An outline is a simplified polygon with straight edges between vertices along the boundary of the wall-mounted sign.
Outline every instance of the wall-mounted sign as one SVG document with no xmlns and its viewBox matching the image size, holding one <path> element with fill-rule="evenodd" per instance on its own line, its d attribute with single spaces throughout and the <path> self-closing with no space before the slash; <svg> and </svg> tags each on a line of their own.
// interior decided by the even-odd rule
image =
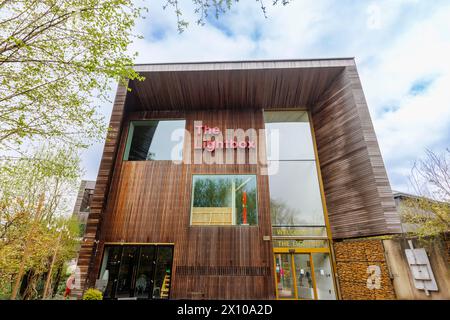
<svg viewBox="0 0 450 320">
<path fill-rule="evenodd" d="M 322 237 L 327 238 L 326 227 L 272 227 L 272 232 L 273 236 L 281 237 L 285 236 L 286 237 Z"/>
<path fill-rule="evenodd" d="M 276 248 L 327 248 L 328 246 L 327 240 L 311 240 L 289 239 L 279 239 L 273 238 L 273 247 Z"/>
<path fill-rule="evenodd" d="M 256 141 L 251 140 L 247 137 L 244 136 L 239 139 L 239 135 L 228 138 L 223 138 L 224 136 L 220 128 L 216 127 L 211 127 L 204 125 L 200 122 L 196 121 L 194 124 L 195 135 L 194 140 L 194 149 L 204 149 L 208 151 L 212 152 L 217 149 L 256 149 Z"/>
<path fill-rule="evenodd" d="M 412 241 L 408 240 L 410 248 L 405 250 L 406 257 L 409 264 L 415 287 L 420 290 L 424 290 L 427 296 L 430 295 L 429 291 L 439 291 L 428 257 L 426 252 L 424 248 L 418 249 L 414 249 Z"/>
</svg>

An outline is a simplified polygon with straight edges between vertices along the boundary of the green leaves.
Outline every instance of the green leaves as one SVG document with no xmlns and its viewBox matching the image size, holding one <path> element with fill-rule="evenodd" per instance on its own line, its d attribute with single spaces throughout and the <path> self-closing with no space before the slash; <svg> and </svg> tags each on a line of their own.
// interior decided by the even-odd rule
<svg viewBox="0 0 450 320">
<path fill-rule="evenodd" d="M 26 138 L 55 141 L 72 144 L 80 147 L 104 138 L 107 126 L 94 103 L 100 104 L 106 101 L 106 97 L 110 90 L 111 81 L 121 81 L 125 79 L 138 79 L 138 74 L 132 69 L 134 54 L 125 53 L 132 40 L 132 30 L 136 19 L 140 17 L 143 9 L 135 6 L 131 0 L 89 0 L 75 1 L 53 0 L 49 1 L 13 1 L 5 3 L 0 21 L 0 149 L 9 149 L 23 142 Z"/>
<path fill-rule="evenodd" d="M 432 200 L 426 198 L 420 197 L 418 198 L 412 198 L 404 200 L 401 206 L 400 211 L 403 223 L 409 227 L 407 231 L 418 237 L 421 240 L 427 239 L 432 241 L 444 234 L 449 230 L 450 224 L 450 203 L 432 201 Z"/>
<path fill-rule="evenodd" d="M 424 157 L 416 162 L 411 171 L 410 180 L 411 185 L 417 195 L 408 197 L 402 200 L 400 211 L 402 222 L 408 226 L 410 230 L 406 230 L 421 239 L 427 238 L 432 241 L 450 230 L 450 149 L 446 149 L 443 153 L 438 154 L 430 150 L 426 150 Z"/>
<path fill-rule="evenodd" d="M 80 175 L 79 158 L 77 152 L 69 146 L 60 149 L 50 146 L 36 151 L 31 158 L 8 159 L 0 162 L 0 294 L 8 294 L 11 290 L 11 280 L 18 272 L 20 264 L 24 263 L 25 271 L 31 270 L 38 275 L 43 274 L 48 271 L 49 263 L 58 245 L 57 264 L 61 264 L 76 256 L 79 233 L 79 225 L 76 218 L 68 217 L 67 213 L 71 212 L 73 204 L 68 198 L 76 192 Z M 24 259 L 25 247 L 30 254 Z"/>
<path fill-rule="evenodd" d="M 96 106 L 109 101 L 105 99 L 110 91 L 110 83 L 115 80 L 125 85 L 127 79 L 144 80 L 132 68 L 136 53 L 126 53 L 134 37 L 133 29 L 137 19 L 142 18 L 147 9 L 136 6 L 132 0 L 80 0 L 76 1 L 56 0 L 30 1 L 18 0 L 0 2 L 2 15 L 0 17 L 0 150 L 13 149 L 27 139 L 36 140 L 51 140 L 82 147 L 103 139 L 106 133 L 106 124 Z M 202 25 L 210 13 L 217 17 L 230 9 L 237 0 L 193 0 L 195 13 L 199 16 L 198 23 Z M 163 8 L 171 7 L 177 18 L 178 32 L 183 32 L 188 26 L 177 0 L 166 0 Z M 265 15 L 265 9 L 262 0 L 257 1 Z M 284 6 L 289 1 L 280 1 Z M 279 1 L 273 1 L 273 5 L 277 5 Z"/>
</svg>

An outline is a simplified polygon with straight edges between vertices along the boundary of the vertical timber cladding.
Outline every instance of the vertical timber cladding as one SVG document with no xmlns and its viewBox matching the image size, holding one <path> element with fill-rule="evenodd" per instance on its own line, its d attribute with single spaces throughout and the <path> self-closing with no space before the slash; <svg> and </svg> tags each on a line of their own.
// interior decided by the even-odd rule
<svg viewBox="0 0 450 320">
<path fill-rule="evenodd" d="M 201 120 L 210 127 L 218 126 L 223 131 L 228 129 L 264 128 L 262 108 L 278 108 L 298 106 L 310 106 L 330 223 L 333 238 L 340 239 L 398 232 L 400 227 L 386 174 L 354 62 L 347 60 L 334 61 L 258 62 L 212 65 L 193 64 L 185 65 L 142 66 L 142 70 L 147 72 L 192 69 L 199 71 L 218 69 L 207 74 L 170 72 L 161 74 L 162 79 L 149 77 L 146 81 L 137 84 L 132 94 L 127 95 L 125 87 L 119 87 L 110 124 L 112 128 L 104 149 L 85 237 L 79 257 L 82 281 L 89 275 L 91 287 L 98 273 L 104 242 L 175 243 L 172 277 L 171 298 L 239 299 L 243 298 L 269 299 L 274 297 L 273 261 L 271 241 L 263 241 L 263 236 L 271 234 L 269 193 L 267 176 L 259 175 L 259 165 L 175 165 L 170 161 L 122 161 L 129 120 L 158 118 L 163 119 L 185 118 L 188 130 L 193 132 L 193 120 Z M 192 175 L 203 173 L 234 174 L 257 174 L 259 226 L 240 227 L 189 227 Z M 242 82 L 227 81 L 236 69 L 258 68 L 271 70 L 253 72 L 246 70 L 238 77 Z M 217 83 L 223 83 L 225 87 L 217 91 Z M 194 111 L 208 107 L 216 110 Z M 96 252 L 95 239 L 100 239 Z M 254 106 L 252 110 L 239 107 Z M 151 109 L 173 111 L 155 111 Z"/>
<path fill-rule="evenodd" d="M 346 67 L 312 109 L 312 117 L 316 139 L 332 237 L 336 239 L 349 238 L 385 234 L 400 233 L 400 223 L 387 176 L 359 78 L 355 65 Z"/>
<path fill-rule="evenodd" d="M 88 286 L 92 286 L 95 281 L 95 276 L 91 271 L 93 262 L 92 258 L 96 249 L 96 242 L 101 223 L 103 209 L 109 190 L 110 181 L 113 171 L 114 162 L 120 137 L 122 123 L 127 93 L 126 84 L 118 86 L 111 117 L 110 124 L 111 129 L 108 133 L 104 148 L 97 178 L 96 184 L 84 235 L 84 240 L 81 245 L 78 258 L 77 267 L 79 268 L 81 289 L 84 290 Z M 82 293 L 74 291 L 79 295 Z"/>
<path fill-rule="evenodd" d="M 177 165 L 169 161 L 122 161 L 129 121 L 141 119 L 165 119 L 185 118 L 188 132 L 194 133 L 194 121 L 200 120 L 210 127 L 219 127 L 223 133 L 227 128 L 234 129 L 263 128 L 264 124 L 262 111 L 246 110 L 183 111 L 155 111 L 139 112 L 127 114 L 124 122 L 120 145 L 117 155 L 116 166 L 101 229 L 99 250 L 95 260 L 95 267 L 90 273 L 96 277 L 99 270 L 104 242 L 145 243 L 174 243 L 174 253 L 170 297 L 176 299 L 274 299 L 274 293 L 272 245 L 270 241 L 263 241 L 263 236 L 271 234 L 268 188 L 267 176 L 258 175 L 259 169 L 258 165 L 203 165 L 187 164 Z M 224 226 L 190 227 L 192 174 L 256 174 L 258 190 L 258 226 Z M 185 156 L 187 152 L 187 139 L 185 138 Z M 193 160 L 193 147 L 190 151 Z"/>
</svg>

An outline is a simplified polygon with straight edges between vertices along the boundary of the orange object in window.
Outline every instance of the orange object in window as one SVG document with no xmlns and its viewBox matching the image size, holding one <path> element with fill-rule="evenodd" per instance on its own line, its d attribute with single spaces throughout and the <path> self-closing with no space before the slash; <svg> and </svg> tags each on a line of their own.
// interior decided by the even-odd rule
<svg viewBox="0 0 450 320">
<path fill-rule="evenodd" d="M 243 220 L 242 224 L 247 225 L 247 193 L 245 192 L 243 192 L 242 197 L 243 216 Z"/>
</svg>

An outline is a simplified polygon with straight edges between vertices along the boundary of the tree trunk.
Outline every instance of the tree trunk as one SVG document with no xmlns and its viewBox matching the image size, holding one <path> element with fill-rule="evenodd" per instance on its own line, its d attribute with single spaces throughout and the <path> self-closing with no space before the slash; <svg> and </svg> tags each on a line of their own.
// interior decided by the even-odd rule
<svg viewBox="0 0 450 320">
<path fill-rule="evenodd" d="M 52 294 L 52 298 L 53 296 L 54 298 L 57 293 L 62 274 L 63 264 L 61 264 L 58 268 L 57 272 L 54 286 Z"/>
<path fill-rule="evenodd" d="M 24 271 L 26 261 L 31 253 L 29 248 L 31 244 L 32 238 L 35 229 L 40 218 L 44 200 L 44 194 L 42 194 L 39 199 L 39 201 L 36 214 L 33 220 L 30 232 L 27 235 L 24 252 L 19 268 L 19 271 L 16 277 L 15 283 L 12 291 L 10 299 L 15 300 L 17 296 L 20 286 Z"/>
</svg>

